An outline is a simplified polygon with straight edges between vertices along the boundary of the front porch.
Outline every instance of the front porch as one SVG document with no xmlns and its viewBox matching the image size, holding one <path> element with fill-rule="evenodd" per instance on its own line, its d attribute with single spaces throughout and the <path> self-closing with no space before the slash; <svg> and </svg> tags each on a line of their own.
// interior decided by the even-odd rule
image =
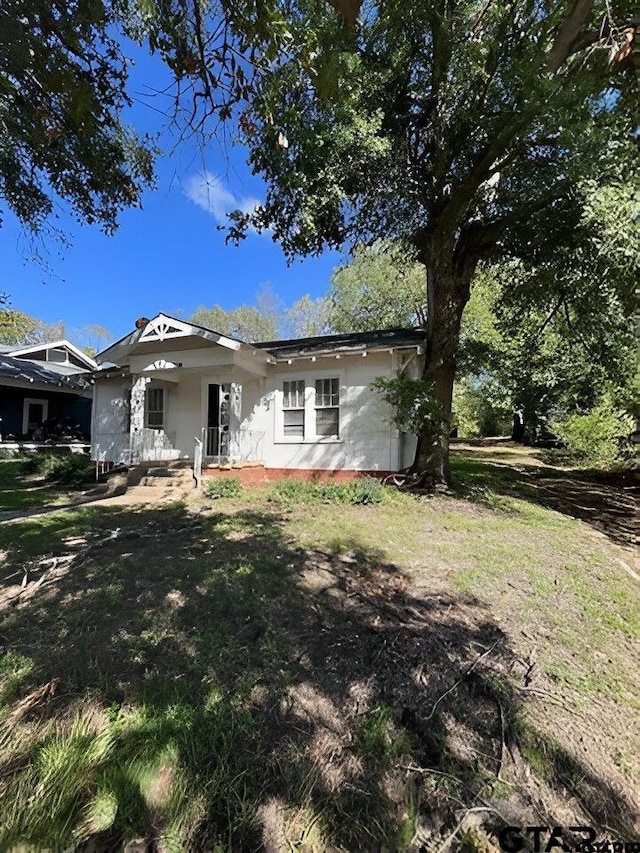
<svg viewBox="0 0 640 853">
<path fill-rule="evenodd" d="M 189 459 L 194 460 L 198 449 L 202 452 L 202 467 L 262 460 L 264 433 L 249 428 L 242 423 L 243 385 L 239 382 L 209 381 L 210 377 L 188 374 L 182 378 L 176 377 L 169 383 L 164 375 L 139 377 L 132 382 L 129 443 L 131 464 Z"/>
<path fill-rule="evenodd" d="M 92 431 L 94 459 L 130 465 L 147 462 L 196 461 L 200 467 L 261 459 L 265 434 L 252 429 L 246 415 L 263 392 L 268 355 L 239 342 L 176 319 L 159 315 L 152 321 L 140 321 L 136 332 L 114 345 L 102 355 L 121 363 L 123 367 L 105 368 L 95 386 L 94 409 L 96 413 Z"/>
</svg>

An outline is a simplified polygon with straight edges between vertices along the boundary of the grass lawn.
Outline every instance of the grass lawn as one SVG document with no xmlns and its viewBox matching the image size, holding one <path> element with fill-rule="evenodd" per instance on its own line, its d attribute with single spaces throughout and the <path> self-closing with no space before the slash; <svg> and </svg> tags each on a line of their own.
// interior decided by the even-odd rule
<svg viewBox="0 0 640 853">
<path fill-rule="evenodd" d="M 594 825 L 605 838 L 632 839 L 639 767 L 637 644 L 640 632 L 638 584 L 620 563 L 629 564 L 622 514 L 611 513 L 611 536 L 602 531 L 600 514 L 573 518 L 565 505 L 576 474 L 552 488 L 549 471 L 521 473 L 513 459 L 464 452 L 453 455 L 460 488 L 452 496 L 418 497 L 384 489 L 381 503 L 347 504 L 348 494 L 290 486 L 248 490 L 218 500 L 145 508 L 95 506 L 0 524 L 0 847 L 70 848 L 91 837 L 97 850 L 114 850 L 123 839 L 160 839 L 164 850 L 338 849 L 438 849 L 455 829 L 454 846 L 467 850 L 495 847 L 495 831 L 503 825 Z M 619 509 L 625 498 L 607 486 L 606 498 Z"/>
<path fill-rule="evenodd" d="M 75 454 L 40 453 L 27 456 L 12 456 L 0 459 L 0 512 L 38 509 L 67 502 L 73 495 L 73 490 L 83 484 L 90 484 L 93 480 L 91 464 L 87 456 Z"/>
<path fill-rule="evenodd" d="M 12 458 L 0 459 L 0 511 L 7 510 L 19 510 L 45 506 L 54 502 L 60 497 L 60 492 L 46 485 L 42 477 L 25 472 L 26 463 L 24 458 Z"/>
</svg>

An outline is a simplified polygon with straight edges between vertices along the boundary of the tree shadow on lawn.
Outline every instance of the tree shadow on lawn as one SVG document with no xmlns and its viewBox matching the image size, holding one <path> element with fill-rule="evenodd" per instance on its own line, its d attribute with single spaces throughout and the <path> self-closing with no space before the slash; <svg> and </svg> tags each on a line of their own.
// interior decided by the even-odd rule
<svg viewBox="0 0 640 853">
<path fill-rule="evenodd" d="M 242 511 L 196 516 L 175 505 L 165 509 L 86 511 L 50 518 L 38 552 L 35 537 L 42 522 L 22 522 L 16 550 L 10 548 L 3 575 L 32 559 L 32 579 L 23 590 L 13 577 L 5 582 L 1 638 L 6 661 L 14 661 L 13 680 L 4 678 L 5 736 L 0 778 L 13 778 L 0 800 L 0 847 L 23 841 L 52 847 L 93 835 L 95 850 L 110 850 L 124 838 L 164 836 L 178 850 L 279 848 L 304 844 L 347 849 L 406 848 L 419 827 L 423 839 L 448 832 L 468 807 L 485 808 L 492 825 L 557 822 L 541 800 L 528 792 L 519 748 L 522 705 L 512 672 L 515 656 L 484 604 L 463 595 L 415 596 L 400 568 L 355 542 L 348 555 L 304 551 L 285 539 L 283 519 L 275 512 Z M 629 834 L 632 808 L 622 795 L 545 734 L 526 729 L 528 750 L 549 757 L 547 783 L 560 798 L 575 797 L 580 818 Z M 37 568 L 43 556 L 51 559 L 46 576 Z"/>
<path fill-rule="evenodd" d="M 637 513 L 636 490 L 632 473 L 613 475 L 595 471 L 574 469 L 565 471 L 543 465 L 522 467 L 507 459 L 503 461 L 491 461 L 464 451 L 455 451 L 451 454 L 454 487 L 460 496 L 482 501 L 483 497 L 479 490 L 489 489 L 499 494 L 520 498 L 581 520 L 624 547 L 635 546 L 637 535 L 635 519 Z"/>
</svg>

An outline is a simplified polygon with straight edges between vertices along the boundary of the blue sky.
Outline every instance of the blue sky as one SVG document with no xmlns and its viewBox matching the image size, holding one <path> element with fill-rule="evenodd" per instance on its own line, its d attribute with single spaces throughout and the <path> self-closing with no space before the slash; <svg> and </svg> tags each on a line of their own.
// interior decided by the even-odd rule
<svg viewBox="0 0 640 853">
<path fill-rule="evenodd" d="M 199 306 L 219 303 L 225 308 L 253 302 L 256 292 L 267 283 L 287 306 L 307 292 L 314 298 L 326 292 L 332 268 L 342 259 L 335 251 L 288 266 L 280 248 L 268 235 L 250 234 L 238 248 L 224 244 L 224 234 L 216 229 L 228 210 L 249 206 L 264 196 L 263 183 L 249 173 L 242 150 L 213 144 L 203 153 L 190 141 L 156 161 L 158 188 L 144 193 L 142 210 L 127 210 L 120 216 L 120 229 L 110 238 L 94 227 L 77 225 L 61 208 L 59 223 L 72 242 L 66 249 L 47 239 L 42 247 L 47 267 L 30 260 L 31 253 L 20 227 L 8 213 L 0 230 L 0 291 L 10 295 L 10 306 L 50 323 L 64 319 L 70 339 L 85 337 L 80 328 L 90 323 L 104 326 L 116 339 L 131 330 L 138 316 L 152 316 L 160 310 L 187 318 Z M 164 69 L 138 49 L 129 87 L 136 100 L 129 120 L 141 131 L 159 132 L 166 122 L 142 94 L 147 84 L 160 89 L 163 83 Z M 164 127 L 160 143 L 165 150 L 172 149 L 174 140 Z"/>
</svg>

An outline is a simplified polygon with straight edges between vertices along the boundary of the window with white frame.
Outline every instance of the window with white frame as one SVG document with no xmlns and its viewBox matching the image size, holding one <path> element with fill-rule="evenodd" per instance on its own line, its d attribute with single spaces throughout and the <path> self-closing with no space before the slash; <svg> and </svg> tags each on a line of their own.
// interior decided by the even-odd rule
<svg viewBox="0 0 640 853">
<path fill-rule="evenodd" d="M 318 438 L 337 438 L 339 434 L 339 378 L 316 379 L 315 386 L 316 433 Z"/>
<path fill-rule="evenodd" d="M 298 437 L 304 439 L 305 429 L 305 380 L 283 381 L 283 433 L 285 437 L 292 438 Z"/>
<path fill-rule="evenodd" d="M 164 388 L 152 388 L 147 390 L 146 397 L 146 427 L 150 429 L 163 429 L 164 425 Z"/>
</svg>

